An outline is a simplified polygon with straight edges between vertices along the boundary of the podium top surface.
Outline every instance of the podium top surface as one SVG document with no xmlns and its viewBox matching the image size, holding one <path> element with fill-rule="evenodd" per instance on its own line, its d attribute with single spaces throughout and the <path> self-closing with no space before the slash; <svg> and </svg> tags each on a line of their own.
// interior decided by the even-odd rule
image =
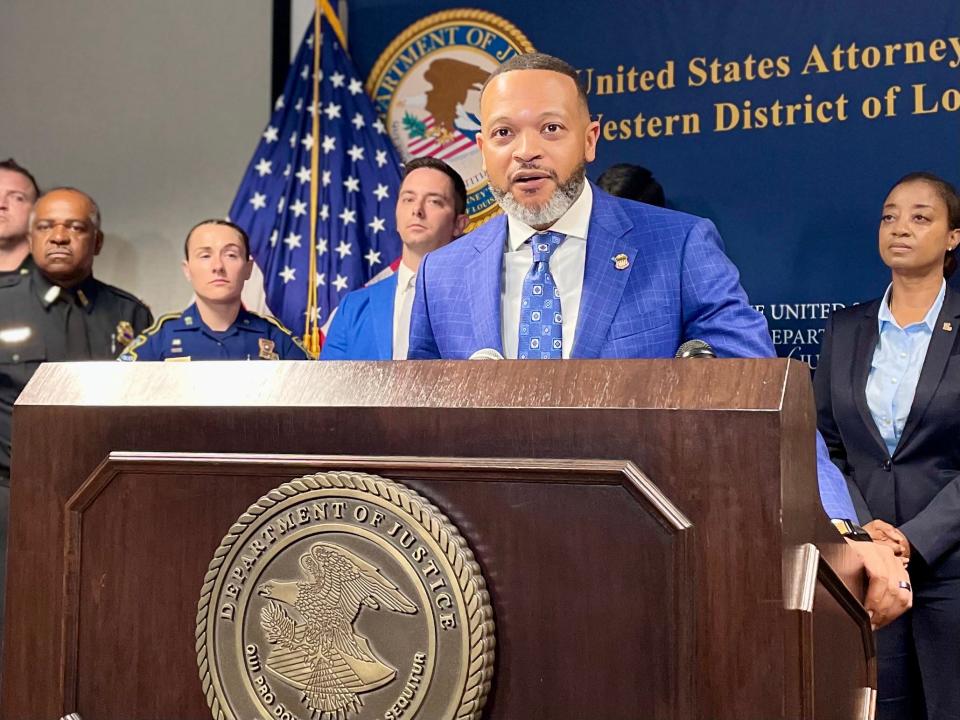
<svg viewBox="0 0 960 720">
<path fill-rule="evenodd" d="M 42 365 L 19 397 L 16 406 L 105 407 L 399 407 L 422 408 L 576 408 L 779 411 L 783 405 L 788 383 L 809 382 L 808 367 L 794 360 L 780 359 L 675 360 L 453 361 L 320 362 L 234 362 L 132 363 L 107 362 L 51 363 Z"/>
</svg>

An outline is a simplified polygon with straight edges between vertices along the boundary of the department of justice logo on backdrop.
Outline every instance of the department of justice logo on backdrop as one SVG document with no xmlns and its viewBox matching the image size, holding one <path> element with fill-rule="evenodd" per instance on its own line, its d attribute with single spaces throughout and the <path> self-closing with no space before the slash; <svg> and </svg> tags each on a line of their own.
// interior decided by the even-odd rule
<svg viewBox="0 0 960 720">
<path fill-rule="evenodd" d="M 198 606 L 196 647 L 202 687 L 215 720 L 245 720 L 270 717 L 279 720 L 396 720 L 415 717 L 479 720 L 492 677 L 494 656 L 494 624 L 484 579 L 470 549 L 452 522 L 413 490 L 381 477 L 351 472 L 329 472 L 298 478 L 271 491 L 248 509 L 228 531 L 208 568 Z"/>
<path fill-rule="evenodd" d="M 468 191 L 467 212 L 474 227 L 497 212 L 498 207 L 488 186 L 475 138 L 480 129 L 479 112 L 480 90 L 491 71 L 514 55 L 535 50 L 526 36 L 511 23 L 492 13 L 470 9 L 456 9 L 433 14 L 412 25 L 395 38 L 379 57 L 367 81 L 367 90 L 387 126 L 390 136 L 405 162 L 416 157 L 430 156 L 443 160 L 456 169 L 463 178 Z"/>
</svg>

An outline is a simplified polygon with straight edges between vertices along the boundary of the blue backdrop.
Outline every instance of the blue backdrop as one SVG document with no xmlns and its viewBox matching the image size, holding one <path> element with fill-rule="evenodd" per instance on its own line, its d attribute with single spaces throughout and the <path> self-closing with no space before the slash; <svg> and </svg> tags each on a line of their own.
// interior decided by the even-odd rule
<svg viewBox="0 0 960 720">
<path fill-rule="evenodd" d="M 602 138 L 591 178 L 616 161 L 648 166 L 664 186 L 670 206 L 710 218 L 718 225 L 752 302 L 763 307 L 780 354 L 802 358 L 815 366 L 818 334 L 831 307 L 864 301 L 882 294 L 889 277 L 875 250 L 881 203 L 892 182 L 911 170 L 927 170 L 960 182 L 960 1 L 947 0 L 904 3 L 853 0 L 764 3 L 705 0 L 658 0 L 640 3 L 580 3 L 490 0 L 474 7 L 492 12 L 515 24 L 538 50 L 557 55 L 576 65 L 590 86 L 591 113 L 602 116 Z M 416 0 L 350 0 L 350 51 L 361 75 L 366 76 L 385 47 L 409 25 L 434 12 L 463 6 L 457 3 Z M 815 122 L 804 124 L 804 105 L 792 126 L 773 127 L 773 103 L 809 103 Z M 687 114 L 688 131 L 699 121 L 699 132 L 683 134 L 679 121 L 672 136 L 650 137 L 649 118 Z M 768 109 L 768 127 L 745 129 L 744 103 Z M 673 87 L 629 90 L 630 69 L 638 83 L 646 69 Z M 907 56 L 907 43 L 921 43 L 923 58 Z M 616 92 L 618 66 L 622 66 L 624 92 Z M 637 137 L 635 117 L 641 112 L 643 137 Z M 752 56 L 753 79 L 748 78 L 748 56 Z M 720 76 L 711 77 L 713 60 Z"/>
</svg>

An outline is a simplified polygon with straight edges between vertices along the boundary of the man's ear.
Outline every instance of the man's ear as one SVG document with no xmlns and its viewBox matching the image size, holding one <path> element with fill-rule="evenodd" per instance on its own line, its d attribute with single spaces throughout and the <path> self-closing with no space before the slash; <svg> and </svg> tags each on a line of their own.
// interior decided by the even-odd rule
<svg viewBox="0 0 960 720">
<path fill-rule="evenodd" d="M 593 161 L 596 156 L 596 149 L 599 138 L 600 130 L 600 123 L 597 121 L 591 121 L 586 128 L 585 141 L 585 161 L 588 163 Z"/>
<path fill-rule="evenodd" d="M 457 216 L 454 225 L 454 240 L 462 235 L 463 235 L 466 228 L 470 221 L 469 215 L 465 214 L 461 214 Z"/>
<path fill-rule="evenodd" d="M 97 229 L 96 232 L 94 248 L 94 257 L 100 254 L 103 244 L 104 240 L 104 236 L 103 232 L 99 229 Z"/>
</svg>

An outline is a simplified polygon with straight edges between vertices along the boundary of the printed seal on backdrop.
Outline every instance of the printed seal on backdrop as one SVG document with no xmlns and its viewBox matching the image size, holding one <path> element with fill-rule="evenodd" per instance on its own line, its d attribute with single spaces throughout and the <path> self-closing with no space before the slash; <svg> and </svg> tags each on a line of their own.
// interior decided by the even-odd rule
<svg viewBox="0 0 960 720">
<path fill-rule="evenodd" d="M 381 477 L 353 472 L 329 472 L 301 477 L 274 489 L 248 508 L 224 537 L 205 576 L 197 613 L 196 650 L 203 691 L 215 720 L 245 720 L 256 717 L 296 720 L 398 719 L 415 717 L 479 720 L 490 685 L 494 659 L 494 623 L 484 579 L 465 540 L 448 519 L 413 490 Z"/>
<path fill-rule="evenodd" d="M 500 64 L 516 54 L 532 52 L 534 48 L 524 34 L 512 24 L 493 13 L 472 9 L 456 9 L 433 14 L 412 25 L 394 39 L 374 64 L 366 86 L 404 162 L 413 158 L 429 156 L 444 160 L 457 170 L 463 178 L 468 192 L 467 212 L 471 219 L 471 227 L 475 227 L 497 213 L 499 208 L 488 186 L 475 138 L 480 129 L 479 112 L 480 91 L 489 74 Z"/>
</svg>

